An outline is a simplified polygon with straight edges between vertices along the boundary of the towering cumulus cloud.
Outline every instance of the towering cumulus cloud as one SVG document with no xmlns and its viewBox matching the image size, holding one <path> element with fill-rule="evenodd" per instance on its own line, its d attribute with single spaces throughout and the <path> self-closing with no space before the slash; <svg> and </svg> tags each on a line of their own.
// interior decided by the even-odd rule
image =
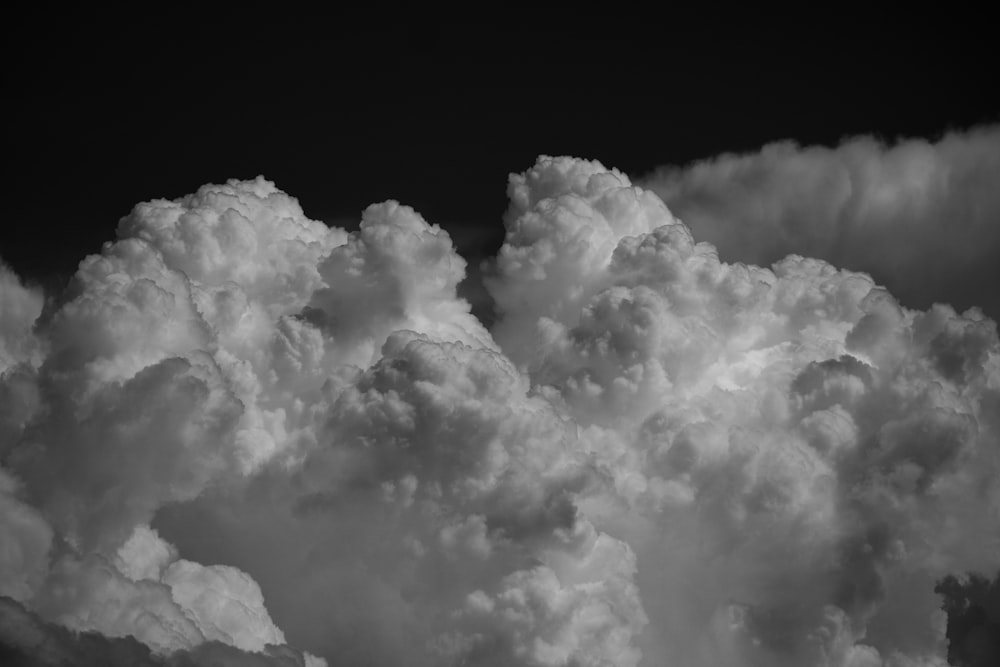
<svg viewBox="0 0 1000 667">
<path fill-rule="evenodd" d="M 770 144 L 754 154 L 718 156 L 683 168 L 664 167 L 641 182 L 662 197 L 674 213 L 689 225 L 696 238 L 715 244 L 724 259 L 766 265 L 792 252 L 820 258 L 841 266 L 869 272 L 905 302 L 925 306 L 959 297 L 986 310 L 994 319 L 1000 316 L 1000 299 L 994 286 L 1000 281 L 1000 177 L 1000 126 L 994 125 L 963 132 L 952 132 L 933 142 L 914 139 L 887 145 L 871 137 L 854 138 L 834 148 L 801 147 L 789 142 Z"/>
<path fill-rule="evenodd" d="M 793 254 L 767 268 L 721 262 L 714 246 L 697 242 L 659 197 L 594 161 L 543 157 L 526 173 L 511 177 L 506 239 L 487 280 L 500 317 L 488 332 L 456 294 L 466 270 L 447 233 L 396 201 L 370 206 L 352 234 L 310 221 L 295 200 L 262 179 L 207 186 L 183 199 L 140 204 L 118 226 L 118 240 L 84 261 L 67 293 L 50 300 L 0 267 L 0 529 L 0 640 L 7 655 L 35 664 L 238 665 L 770 666 L 911 667 L 947 664 L 946 615 L 934 586 L 949 574 L 995 576 L 1000 557 L 1000 354 L 996 325 L 977 310 L 909 310 L 868 276 Z"/>
</svg>

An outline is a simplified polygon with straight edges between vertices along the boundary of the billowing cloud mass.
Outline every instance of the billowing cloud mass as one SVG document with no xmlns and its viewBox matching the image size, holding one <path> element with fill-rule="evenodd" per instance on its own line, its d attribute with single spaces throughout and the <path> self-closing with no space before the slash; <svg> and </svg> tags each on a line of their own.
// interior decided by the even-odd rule
<svg viewBox="0 0 1000 667">
<path fill-rule="evenodd" d="M 960 297 L 966 306 L 978 305 L 996 320 L 1000 313 L 1000 228 L 1000 126 L 996 125 L 946 134 L 936 141 L 909 139 L 887 144 L 869 136 L 851 139 L 834 148 L 802 147 L 790 142 L 771 143 L 756 153 L 739 155 L 727 154 L 683 167 L 665 167 L 642 179 L 639 184 L 656 192 L 690 228 L 695 238 L 715 245 L 724 260 L 767 265 L 791 253 L 824 259 L 838 266 L 868 272 L 906 304 L 925 308 L 935 302 L 949 303 Z"/>
<path fill-rule="evenodd" d="M 183 199 L 140 204 L 118 225 L 118 239 L 82 262 L 69 290 L 46 305 L 42 294 L 0 268 L 0 528 L 0 639 L 9 655 L 41 665 L 73 664 L 230 665 L 730 666 L 922 667 L 947 664 L 946 616 L 936 584 L 949 575 L 995 576 L 1000 558 L 1000 354 L 996 324 L 977 310 L 909 309 L 870 277 L 796 254 L 765 267 L 721 261 L 714 245 L 698 241 L 657 195 L 596 162 L 542 156 L 530 170 L 510 178 L 506 239 L 486 283 L 500 314 L 489 332 L 456 294 L 466 270 L 447 233 L 396 201 L 372 205 L 351 234 L 308 219 L 297 202 L 264 179 L 210 185 Z"/>
</svg>

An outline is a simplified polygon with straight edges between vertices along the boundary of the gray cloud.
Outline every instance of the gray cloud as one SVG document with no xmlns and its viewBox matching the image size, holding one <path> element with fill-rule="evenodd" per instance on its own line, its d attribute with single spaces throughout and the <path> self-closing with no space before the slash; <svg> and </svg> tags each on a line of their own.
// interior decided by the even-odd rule
<svg viewBox="0 0 1000 667">
<path fill-rule="evenodd" d="M 44 621 L 10 598 L 0 597 L 0 656 L 6 665 L 23 667 L 310 667 L 310 660 L 301 653 L 287 647 L 269 647 L 263 652 L 246 652 L 219 642 L 207 642 L 193 649 L 177 651 L 168 656 L 157 655 L 146 645 L 132 637 L 111 637 L 95 632 L 75 632 L 62 626 Z"/>
</svg>

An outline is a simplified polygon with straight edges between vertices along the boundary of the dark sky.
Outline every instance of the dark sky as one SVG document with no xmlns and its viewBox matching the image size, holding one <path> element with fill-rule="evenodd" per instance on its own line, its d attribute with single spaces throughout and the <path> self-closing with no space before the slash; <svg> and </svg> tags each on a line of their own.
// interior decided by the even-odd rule
<svg viewBox="0 0 1000 667">
<path fill-rule="evenodd" d="M 0 254 L 19 274 L 36 280 L 66 277 L 82 257 L 113 236 L 115 224 L 137 201 L 188 194 L 204 183 L 264 175 L 300 200 L 309 216 L 348 226 L 368 204 L 390 198 L 412 205 L 428 219 L 451 230 L 465 255 L 484 256 L 499 244 L 507 174 L 528 168 L 540 152 L 593 158 L 632 174 L 730 151 L 752 150 L 778 138 L 831 145 L 847 135 L 926 136 L 1000 118 L 992 84 L 994 45 L 985 22 L 975 17 L 949 22 L 934 16 L 897 17 L 893 23 L 876 24 L 859 15 L 838 20 L 786 16 L 753 22 L 720 14 L 707 19 L 645 15 L 577 17 L 582 23 L 533 24 L 533 17 L 492 17 L 480 23 L 362 23 L 349 17 L 297 19 L 246 9 L 239 16 L 176 12 L 138 17 L 83 12 L 66 16 L 43 10 L 5 20 L 5 97 L 4 152 L 10 171 Z"/>
</svg>

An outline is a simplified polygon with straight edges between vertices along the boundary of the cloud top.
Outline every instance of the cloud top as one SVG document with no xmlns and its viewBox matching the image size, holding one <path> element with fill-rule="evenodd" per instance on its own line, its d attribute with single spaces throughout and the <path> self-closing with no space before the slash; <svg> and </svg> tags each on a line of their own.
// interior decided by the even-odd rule
<svg viewBox="0 0 1000 667">
<path fill-rule="evenodd" d="M 995 319 L 1000 313 L 1000 304 L 992 287 L 1000 278 L 997 259 L 1000 254 L 1000 194 L 994 184 L 1000 179 L 1000 126 L 992 125 L 961 132 L 949 132 L 934 142 L 916 138 L 888 144 L 871 137 L 853 138 L 833 148 L 800 146 L 789 141 L 769 144 L 756 153 L 723 155 L 682 167 L 664 167 L 640 180 L 642 185 L 657 193 L 692 230 L 696 238 L 714 244 L 726 260 L 767 265 L 790 253 L 825 259 L 833 264 L 870 273 L 907 304 L 924 308 L 935 302 L 948 303 L 961 298 L 963 308 L 981 306 Z"/>
</svg>

